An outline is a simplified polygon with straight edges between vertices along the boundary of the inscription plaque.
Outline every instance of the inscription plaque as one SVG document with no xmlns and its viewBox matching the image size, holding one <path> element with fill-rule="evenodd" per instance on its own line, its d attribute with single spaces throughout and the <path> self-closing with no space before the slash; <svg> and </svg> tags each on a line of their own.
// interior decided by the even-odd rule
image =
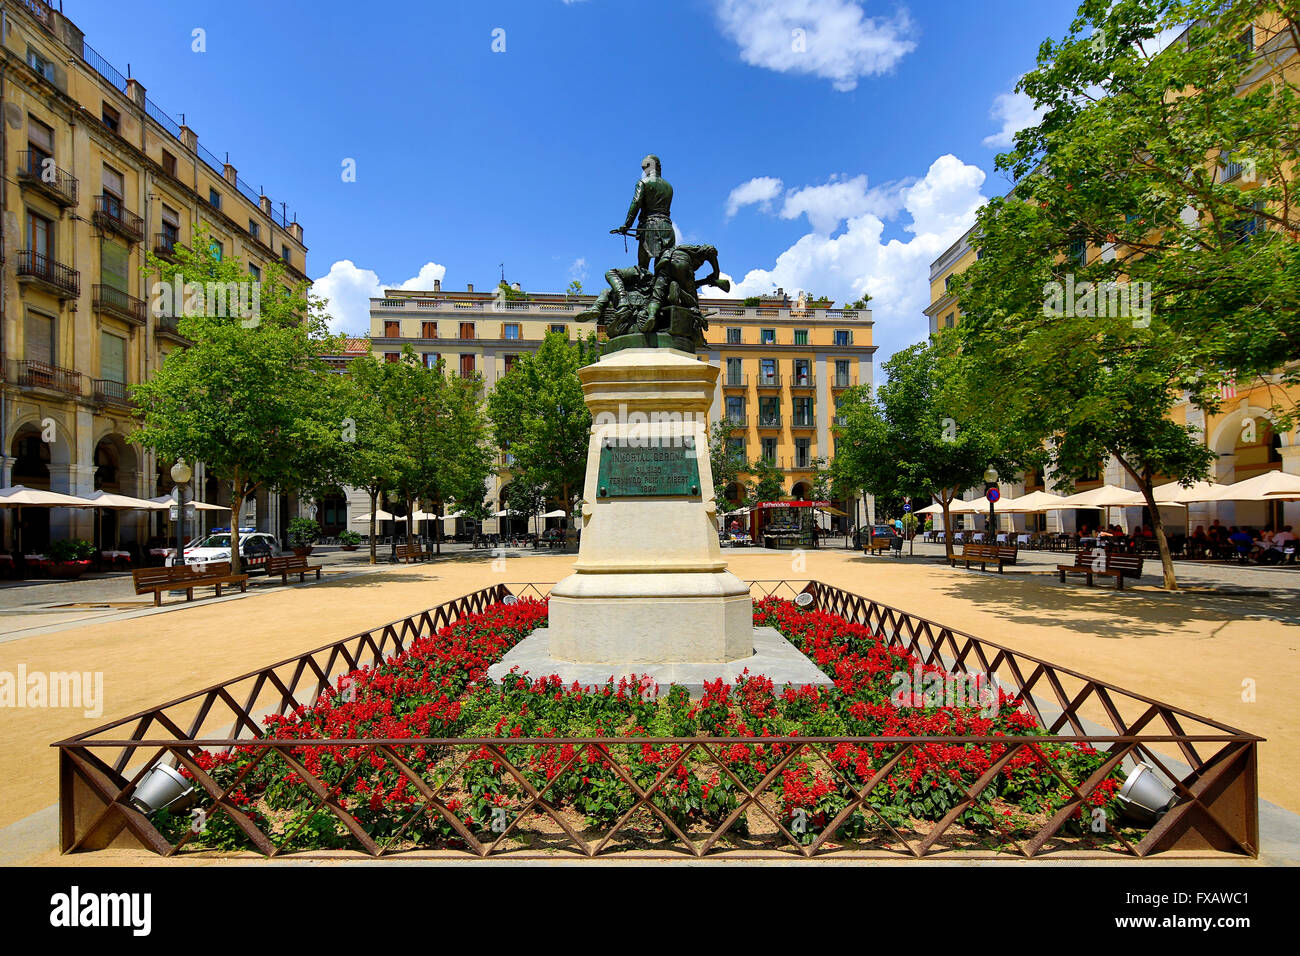
<svg viewBox="0 0 1300 956">
<path fill-rule="evenodd" d="M 693 436 L 686 436 L 675 441 L 667 439 L 660 445 L 651 440 L 621 439 L 604 439 L 601 444 L 598 469 L 597 498 L 635 497 L 700 496 L 700 481 Z"/>
</svg>

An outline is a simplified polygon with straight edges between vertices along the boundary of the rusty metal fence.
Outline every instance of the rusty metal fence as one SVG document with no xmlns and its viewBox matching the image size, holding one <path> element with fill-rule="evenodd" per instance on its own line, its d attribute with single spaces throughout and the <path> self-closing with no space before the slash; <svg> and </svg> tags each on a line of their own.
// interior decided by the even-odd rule
<svg viewBox="0 0 1300 956">
<path fill-rule="evenodd" d="M 547 597 L 549 584 L 500 584 L 201 690 L 57 743 L 60 766 L 60 845 L 63 853 L 139 845 L 166 857 L 195 849 L 192 831 L 164 831 L 132 800 L 143 779 L 159 765 L 189 771 L 206 817 L 228 820 L 245 851 L 269 857 L 315 855 L 421 858 L 575 858 L 818 857 L 977 858 L 987 856 L 1050 859 L 1258 856 L 1257 736 L 817 581 L 751 581 L 753 596 L 795 599 L 880 633 L 887 642 L 951 673 L 989 675 L 1037 720 L 1046 736 L 770 737 L 742 739 L 769 748 L 771 766 L 745 780 L 726 755 L 736 737 L 280 739 L 265 736 L 261 720 L 312 704 L 342 674 L 383 662 L 443 627 L 504 600 Z M 903 821 L 882 811 L 879 797 L 900 767 L 936 746 L 997 746 L 996 757 L 939 820 Z M 337 781 L 320 779 L 305 766 L 303 748 L 346 748 L 356 767 L 363 761 L 393 772 L 416 793 L 404 824 L 381 834 L 366 829 L 341 801 Z M 1138 760 L 1147 764 L 1173 794 L 1173 805 L 1148 828 L 1109 828 L 1102 838 L 1070 830 L 1098 786 Z M 962 825 L 1013 761 L 1027 761 L 1059 787 L 1061 806 L 1010 827 L 992 817 L 981 831 Z M 294 827 L 277 829 L 232 796 L 245 777 L 266 761 L 296 776 L 310 795 Z M 557 797 L 561 785 L 595 759 L 604 767 L 622 799 L 616 821 L 595 825 Z M 486 821 L 468 818 L 453 798 L 471 762 L 489 760 L 518 796 Z M 781 808 L 782 775 L 795 766 L 828 782 L 839 797 L 814 826 Z M 683 816 L 662 798 L 688 773 L 723 783 L 732 799 L 711 815 Z M 222 786 L 199 765 L 202 751 L 231 753 L 237 747 L 249 759 L 235 779 Z M 344 850 L 303 850 L 294 838 L 318 817 L 338 831 Z M 1095 747 L 1102 759 L 1085 776 L 1070 772 L 1056 745 Z M 865 775 L 846 772 L 844 748 L 871 748 L 880 758 Z M 409 754 L 418 747 L 436 750 L 442 771 L 434 775 L 414 769 Z M 651 775 L 632 758 L 644 746 L 669 754 Z M 539 751 L 562 755 L 545 779 L 537 776 L 534 760 Z M 446 836 L 434 846 L 411 835 L 432 826 Z"/>
</svg>

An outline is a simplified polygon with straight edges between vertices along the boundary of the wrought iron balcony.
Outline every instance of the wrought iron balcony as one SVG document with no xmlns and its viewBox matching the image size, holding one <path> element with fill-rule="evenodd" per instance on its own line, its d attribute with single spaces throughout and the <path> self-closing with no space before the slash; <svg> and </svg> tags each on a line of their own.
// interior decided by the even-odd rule
<svg viewBox="0 0 1300 956">
<path fill-rule="evenodd" d="M 779 412 L 772 414 L 765 414 L 760 411 L 757 422 L 758 428 L 762 429 L 781 428 L 781 416 Z"/>
<path fill-rule="evenodd" d="M 816 426 L 815 415 L 806 415 L 802 416 L 797 414 L 792 417 L 791 424 L 791 428 L 796 429 L 814 429 Z"/>
<path fill-rule="evenodd" d="M 79 196 L 79 181 L 65 170 L 55 165 L 52 158 L 36 151 L 23 151 L 18 154 L 17 177 L 21 186 L 32 188 L 42 193 L 62 207 L 71 207 L 77 204 Z"/>
<path fill-rule="evenodd" d="M 14 360 L 11 367 L 11 381 L 21 388 L 40 388 L 58 391 L 77 396 L 81 395 L 81 374 L 77 371 L 34 360 Z"/>
<path fill-rule="evenodd" d="M 777 373 L 765 374 L 761 373 L 757 376 L 756 383 L 759 389 L 781 388 L 781 376 L 779 372 Z"/>
<path fill-rule="evenodd" d="M 93 223 L 104 231 L 114 233 L 133 243 L 144 240 L 144 222 L 142 218 L 126 209 L 122 200 L 110 194 L 102 194 L 95 197 L 95 209 L 93 215 Z"/>
<path fill-rule="evenodd" d="M 172 315 L 157 315 L 155 322 L 155 335 L 171 339 L 179 344 L 186 345 L 192 344 L 192 341 L 179 332 L 179 317 Z"/>
<path fill-rule="evenodd" d="M 46 289 L 64 299 L 76 298 L 80 295 L 79 272 L 39 252 L 31 250 L 21 250 L 18 254 L 17 275 L 20 282 L 29 282 Z"/>
<path fill-rule="evenodd" d="M 135 403 L 130 397 L 127 384 L 113 380 L 101 379 L 92 379 L 92 393 L 95 401 L 100 403 L 116 405 L 124 407 L 134 407 Z"/>
<path fill-rule="evenodd" d="M 724 426 L 732 428 L 746 428 L 748 422 L 746 414 L 741 413 L 737 414 L 728 414 L 724 416 Z"/>
<path fill-rule="evenodd" d="M 152 250 L 159 257 L 170 260 L 174 258 L 176 248 L 181 245 L 176 236 L 166 233 L 155 233 L 153 237 Z"/>
<path fill-rule="evenodd" d="M 842 375 L 837 374 L 832 378 L 831 387 L 834 389 L 842 389 L 857 386 L 856 376 Z"/>
<path fill-rule="evenodd" d="M 796 372 L 792 376 L 790 380 L 789 386 L 792 390 L 797 389 L 815 389 L 816 385 L 815 375 L 809 373 L 800 373 Z"/>
<path fill-rule="evenodd" d="M 109 314 L 137 326 L 143 326 L 146 322 L 146 305 L 144 301 L 110 286 L 96 283 L 93 287 L 93 306 L 95 310 Z"/>
<path fill-rule="evenodd" d="M 748 376 L 742 374 L 738 375 L 726 374 L 722 383 L 724 388 L 748 388 Z"/>
</svg>

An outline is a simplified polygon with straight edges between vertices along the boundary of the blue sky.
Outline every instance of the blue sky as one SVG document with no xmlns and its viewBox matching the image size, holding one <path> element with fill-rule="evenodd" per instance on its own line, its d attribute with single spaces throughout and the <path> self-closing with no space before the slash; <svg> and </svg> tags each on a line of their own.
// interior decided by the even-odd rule
<svg viewBox="0 0 1300 956">
<path fill-rule="evenodd" d="M 65 9 L 101 56 L 140 79 L 159 106 L 186 121 L 218 157 L 229 153 L 242 178 L 296 212 L 309 246 L 308 271 L 331 301 L 337 329 L 365 334 L 367 298 L 383 287 L 492 287 L 501 273 L 532 291 L 562 291 L 574 277 L 598 292 L 605 269 L 626 263 L 622 241 L 607 232 L 622 221 L 645 152 L 657 152 L 675 192 L 674 219 L 687 240 L 714 243 L 739 295 L 801 288 L 842 301 L 871 292 L 880 359 L 925 336 L 928 264 L 970 225 L 979 202 L 1008 188 L 992 161 L 1010 132 L 1030 118 L 1024 99 L 1009 95 L 1045 37 L 1063 35 L 1076 6 L 1073 0 L 915 1 L 906 5 L 868 0 L 518 0 L 360 4 L 338 0 L 134 2 L 127 17 L 116 3 L 65 0 Z M 347 160 L 355 161 L 355 183 L 342 176 Z"/>
</svg>

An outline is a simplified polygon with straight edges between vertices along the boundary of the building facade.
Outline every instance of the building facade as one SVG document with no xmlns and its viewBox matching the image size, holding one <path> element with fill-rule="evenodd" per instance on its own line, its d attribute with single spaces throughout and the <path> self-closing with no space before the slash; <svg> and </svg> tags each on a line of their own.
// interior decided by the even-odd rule
<svg viewBox="0 0 1300 956">
<path fill-rule="evenodd" d="M 256 280 L 267 261 L 281 258 L 294 282 L 307 280 L 303 228 L 260 190 L 249 186 L 230 163 L 199 144 L 198 134 L 156 106 L 138 79 L 124 76 L 92 48 L 74 22 L 42 0 L 4 3 L 0 42 L 0 99 L 4 121 L 0 126 L 0 226 L 3 230 L 3 263 L 0 274 L 0 487 L 19 484 L 81 496 L 99 489 L 151 498 L 170 490 L 169 464 L 127 441 L 134 425 L 128 387 L 147 378 L 184 339 L 177 334 L 176 316 L 151 311 L 150 278 L 141 275 L 148 250 L 166 258 L 178 243 L 188 243 L 195 225 L 206 226 L 218 255 L 245 263 Z M 95 538 L 93 511 L 23 509 L 23 543 L 30 551 L 52 538 Z M 143 541 L 162 519 L 121 511 L 121 527 L 100 527 L 110 540 Z M 239 516 L 274 531 L 283 502 L 263 496 Z M 200 500 L 215 500 L 216 491 L 198 462 L 193 486 Z M 0 512 L 6 544 L 13 544 L 13 518 Z"/>
<path fill-rule="evenodd" d="M 847 388 L 874 382 L 871 310 L 845 310 L 791 299 L 779 292 L 749 307 L 734 299 L 702 299 L 710 324 L 700 358 L 717 364 L 722 370 L 709 414 L 710 424 L 726 419 L 734 426 L 730 441 L 735 453 L 750 462 L 765 457 L 781 471 L 783 496 L 798 499 L 811 497 L 818 462 L 834 458 L 836 403 Z M 408 344 L 430 368 L 442 360 L 449 374 L 481 375 L 487 391 L 523 355 L 535 351 L 548 333 L 560 333 L 572 338 L 594 331 L 594 327 L 574 320 L 596 297 L 587 295 L 527 294 L 514 287 L 512 299 L 493 291 L 444 291 L 438 282 L 431 291 L 387 290 L 384 297 L 371 300 L 371 348 L 380 359 L 395 362 Z M 503 454 L 489 486 L 489 510 L 507 510 L 509 501 L 510 461 Z M 369 500 L 354 492 L 349 494 L 350 508 L 358 513 L 369 511 Z M 740 481 L 718 491 L 733 502 L 743 497 Z M 856 502 L 838 502 L 839 509 L 851 515 Z"/>
</svg>

